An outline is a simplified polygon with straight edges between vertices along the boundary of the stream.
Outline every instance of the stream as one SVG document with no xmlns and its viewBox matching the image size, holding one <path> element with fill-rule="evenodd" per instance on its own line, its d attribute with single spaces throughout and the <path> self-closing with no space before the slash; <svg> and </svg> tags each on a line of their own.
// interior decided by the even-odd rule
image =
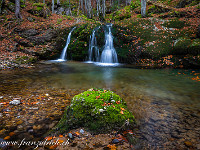
<svg viewBox="0 0 200 150">
<path fill-rule="evenodd" d="M 191 79 L 200 74 L 200 70 L 186 70 L 166 68 L 167 69 L 153 69 L 137 68 L 131 65 L 120 65 L 113 67 L 98 66 L 94 64 L 91 64 L 71 61 L 65 62 L 52 62 L 50 61 L 37 64 L 31 69 L 25 69 L 9 71 L 4 71 L 0 72 L 0 95 L 5 102 L 10 97 L 28 97 L 31 95 L 26 91 L 36 92 L 38 95 L 47 91 L 49 95 L 56 91 L 64 91 L 70 98 L 75 94 L 91 88 L 100 88 L 114 91 L 114 92 L 122 97 L 127 103 L 128 107 L 135 117 L 138 123 L 138 130 L 135 131 L 138 141 L 136 148 L 140 149 L 144 148 L 154 149 L 158 148 L 165 149 L 183 149 L 187 148 L 200 149 L 200 144 L 199 140 L 200 134 L 200 82 Z M 54 94 L 54 98 L 59 98 L 58 97 Z M 1 109 L 1 113 L 3 113 L 4 109 Z"/>
</svg>

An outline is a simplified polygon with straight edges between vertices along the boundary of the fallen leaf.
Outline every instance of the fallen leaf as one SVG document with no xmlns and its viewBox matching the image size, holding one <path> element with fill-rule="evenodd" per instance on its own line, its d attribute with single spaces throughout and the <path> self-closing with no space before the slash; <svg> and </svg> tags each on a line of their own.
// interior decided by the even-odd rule
<svg viewBox="0 0 200 150">
<path fill-rule="evenodd" d="M 5 140 L 9 140 L 10 138 L 10 136 L 7 136 L 3 139 Z"/>
<path fill-rule="evenodd" d="M 48 140 L 46 141 L 49 141 L 53 139 L 52 137 L 48 137 L 44 138 Z"/>
<path fill-rule="evenodd" d="M 63 137 L 63 135 L 59 135 L 59 137 Z"/>
</svg>

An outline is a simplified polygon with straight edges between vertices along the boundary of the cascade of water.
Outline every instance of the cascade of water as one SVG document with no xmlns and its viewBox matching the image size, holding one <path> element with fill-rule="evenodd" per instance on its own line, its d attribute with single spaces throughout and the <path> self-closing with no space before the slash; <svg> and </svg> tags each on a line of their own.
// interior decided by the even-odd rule
<svg viewBox="0 0 200 150">
<path fill-rule="evenodd" d="M 112 24 L 105 25 L 108 27 L 108 32 L 105 32 L 105 46 L 103 51 L 101 55 L 101 63 L 118 63 L 117 53 L 116 53 L 113 43 L 113 37 L 111 31 Z"/>
<path fill-rule="evenodd" d="M 66 59 L 67 52 L 66 54 L 68 46 L 70 42 L 72 32 L 73 32 L 76 27 L 74 27 L 70 32 L 68 36 L 66 44 L 61 54 L 59 59 L 57 60 L 60 61 L 65 61 Z"/>
<path fill-rule="evenodd" d="M 96 28 L 93 30 L 91 37 L 90 35 L 89 48 L 88 53 L 89 57 L 89 61 L 94 61 L 98 62 L 100 59 L 99 53 L 99 49 L 97 45 L 97 40 L 95 36 L 96 31 L 100 28 L 100 26 Z M 93 58 L 93 50 L 95 53 L 95 58 Z"/>
</svg>

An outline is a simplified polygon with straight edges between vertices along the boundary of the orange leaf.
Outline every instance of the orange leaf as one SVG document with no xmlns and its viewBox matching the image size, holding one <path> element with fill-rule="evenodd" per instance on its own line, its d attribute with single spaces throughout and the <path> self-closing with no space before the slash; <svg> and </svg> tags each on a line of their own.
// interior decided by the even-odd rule
<svg viewBox="0 0 200 150">
<path fill-rule="evenodd" d="M 96 96 L 96 99 L 99 99 L 100 98 L 100 94 L 99 96 Z"/>
<path fill-rule="evenodd" d="M 10 137 L 16 134 L 14 132 L 10 132 L 9 135 Z"/>
<path fill-rule="evenodd" d="M 3 139 L 5 140 L 9 140 L 10 138 L 10 136 L 7 136 Z"/>
<path fill-rule="evenodd" d="M 80 133 L 79 132 L 75 132 L 76 135 L 80 135 Z"/>
<path fill-rule="evenodd" d="M 59 135 L 59 137 L 63 137 L 63 135 Z"/>
<path fill-rule="evenodd" d="M 48 140 L 46 141 L 49 141 L 53 139 L 52 137 L 48 137 L 44 138 Z"/>
<path fill-rule="evenodd" d="M 121 111 L 121 112 L 119 113 L 124 114 L 122 110 Z"/>
<path fill-rule="evenodd" d="M 121 110 L 124 111 L 125 109 L 121 107 Z"/>
<path fill-rule="evenodd" d="M 53 149 L 57 148 L 58 145 L 53 145 L 48 148 Z"/>
<path fill-rule="evenodd" d="M 59 143 L 63 143 L 65 141 L 61 140 L 58 140 Z"/>
</svg>

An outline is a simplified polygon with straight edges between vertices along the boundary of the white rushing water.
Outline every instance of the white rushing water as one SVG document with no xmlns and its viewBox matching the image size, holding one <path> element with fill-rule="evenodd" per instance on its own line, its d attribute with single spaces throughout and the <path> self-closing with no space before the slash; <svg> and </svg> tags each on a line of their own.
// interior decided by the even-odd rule
<svg viewBox="0 0 200 150">
<path fill-rule="evenodd" d="M 88 53 L 89 57 L 88 62 L 93 62 L 94 61 L 98 62 L 100 60 L 99 49 L 97 45 L 97 40 L 95 36 L 96 31 L 100 28 L 100 26 L 96 28 L 93 30 L 91 37 L 90 35 L 89 48 Z"/>
<path fill-rule="evenodd" d="M 102 52 L 100 61 L 101 63 L 105 63 L 109 64 L 118 63 L 117 53 L 116 53 L 113 43 L 113 37 L 111 31 L 112 24 L 107 24 L 109 25 L 106 25 L 108 29 L 108 32 L 105 32 L 105 46 L 103 52 Z"/>
<path fill-rule="evenodd" d="M 70 32 L 68 36 L 66 44 L 60 56 L 60 58 L 55 61 L 66 61 L 67 59 L 66 60 L 67 54 L 67 49 L 70 42 L 72 32 L 73 32 L 76 27 L 74 27 Z"/>
</svg>

